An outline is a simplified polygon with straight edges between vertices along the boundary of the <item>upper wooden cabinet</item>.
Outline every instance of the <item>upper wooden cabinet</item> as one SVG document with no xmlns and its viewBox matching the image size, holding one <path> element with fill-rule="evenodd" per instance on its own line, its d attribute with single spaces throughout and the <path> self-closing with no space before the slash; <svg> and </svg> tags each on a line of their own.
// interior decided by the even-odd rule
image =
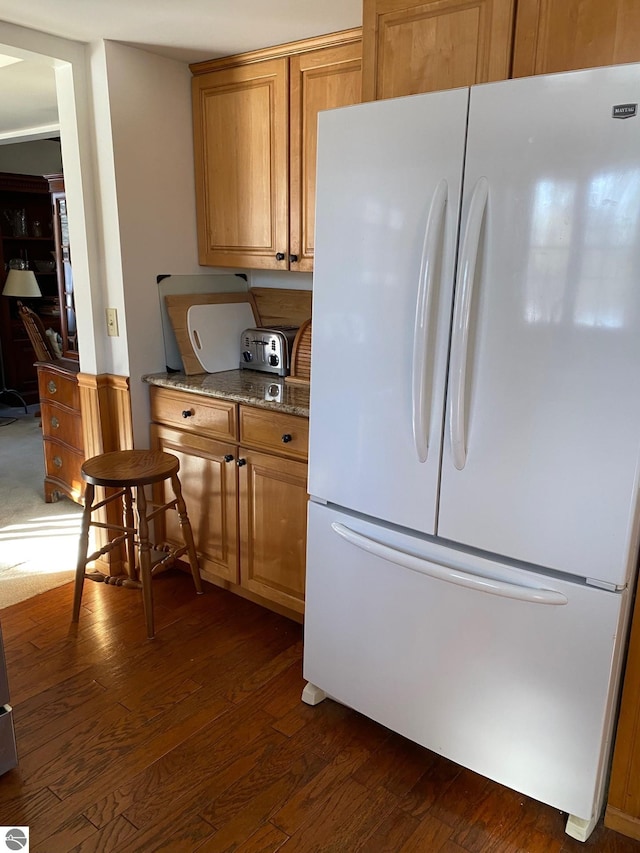
<svg viewBox="0 0 640 853">
<path fill-rule="evenodd" d="M 512 77 L 559 72 L 583 68 L 640 61 L 640 3 L 635 0 L 552 0 L 518 0 Z"/>
<path fill-rule="evenodd" d="M 374 100 L 452 88 L 507 78 L 510 70 L 515 1 L 510 0 L 374 0 L 363 0 L 363 100 Z"/>
<path fill-rule="evenodd" d="M 196 189 L 200 263 L 206 265 L 305 271 L 312 270 L 315 196 L 315 153 L 318 111 L 359 102 L 361 85 L 361 37 L 359 29 L 191 66 L 193 103 Z"/>
</svg>

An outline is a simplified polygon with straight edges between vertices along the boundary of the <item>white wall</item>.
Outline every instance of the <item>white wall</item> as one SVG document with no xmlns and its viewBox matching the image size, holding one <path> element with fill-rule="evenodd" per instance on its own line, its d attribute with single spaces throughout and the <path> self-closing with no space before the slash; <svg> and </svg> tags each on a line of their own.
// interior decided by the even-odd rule
<svg viewBox="0 0 640 853">
<path fill-rule="evenodd" d="M 190 82 L 191 76 L 188 65 L 113 42 L 105 42 L 105 60 L 116 194 L 122 281 L 119 308 L 120 332 L 126 339 L 136 446 L 148 446 L 148 387 L 139 380 L 143 374 L 165 370 L 165 358 L 157 280 L 159 274 L 189 274 L 211 272 L 197 264 L 197 255 Z M 119 294 L 110 294 L 114 301 Z"/>
<path fill-rule="evenodd" d="M 0 145 L 0 171 L 9 173 L 35 175 L 56 174 L 62 172 L 62 163 L 61 150 L 59 142 L 48 140 L 37 140 L 26 142 Z"/>
</svg>

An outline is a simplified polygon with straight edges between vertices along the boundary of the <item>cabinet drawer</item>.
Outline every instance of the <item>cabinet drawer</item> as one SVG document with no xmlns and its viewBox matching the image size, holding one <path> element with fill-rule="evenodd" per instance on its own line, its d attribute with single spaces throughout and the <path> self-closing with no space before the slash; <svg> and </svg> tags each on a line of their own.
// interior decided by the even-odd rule
<svg viewBox="0 0 640 853">
<path fill-rule="evenodd" d="M 151 420 L 192 432 L 196 432 L 228 440 L 235 441 L 237 437 L 237 427 L 236 404 L 199 395 L 174 391 L 154 386 L 150 389 L 151 395 Z"/>
<path fill-rule="evenodd" d="M 308 451 L 308 418 L 240 405 L 240 439 L 241 443 L 306 460 Z"/>
<path fill-rule="evenodd" d="M 41 402 L 46 400 L 55 401 L 60 404 L 79 411 L 80 409 L 80 403 L 79 392 L 75 375 L 67 376 L 57 373 L 50 372 L 46 370 L 38 370 L 38 376 L 39 394 Z"/>
<path fill-rule="evenodd" d="M 69 486 L 74 493 L 81 494 L 83 490 L 83 481 L 81 475 L 81 466 L 84 459 L 83 454 L 68 447 L 59 442 L 45 438 L 44 442 L 45 472 L 47 476 Z"/>
<path fill-rule="evenodd" d="M 83 449 L 81 415 L 77 413 L 48 402 L 41 401 L 41 414 L 43 434 L 45 438 L 52 438 L 60 441 L 79 451 Z"/>
</svg>

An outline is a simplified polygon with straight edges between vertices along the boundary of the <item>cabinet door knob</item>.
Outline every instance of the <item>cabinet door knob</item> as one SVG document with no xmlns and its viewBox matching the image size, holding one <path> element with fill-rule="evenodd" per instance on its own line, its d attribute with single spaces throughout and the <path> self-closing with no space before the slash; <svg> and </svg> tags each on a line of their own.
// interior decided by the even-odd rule
<svg viewBox="0 0 640 853">
<path fill-rule="evenodd" d="M 182 413 L 182 417 L 185 418 L 185 419 L 190 417 L 193 416 L 193 411 L 191 410 L 183 410 Z"/>
<path fill-rule="evenodd" d="M 247 464 L 246 459 L 242 458 L 241 458 L 237 460 L 237 466 L 240 467 L 244 466 Z"/>
<path fill-rule="evenodd" d="M 290 254 L 289 257 L 289 261 L 292 263 L 296 263 L 298 260 L 298 255 L 296 254 Z"/>
<path fill-rule="evenodd" d="M 226 463 L 232 462 L 234 460 L 234 456 L 231 454 L 226 454 L 223 458 Z"/>
<path fill-rule="evenodd" d="M 288 443 L 292 441 L 292 435 L 287 433 L 286 433 L 282 435 L 282 439 L 281 439 L 283 443 Z"/>
<path fill-rule="evenodd" d="M 277 261 L 281 261 L 285 260 L 285 254 L 281 252 L 277 252 L 279 253 L 276 253 L 275 257 Z"/>
</svg>

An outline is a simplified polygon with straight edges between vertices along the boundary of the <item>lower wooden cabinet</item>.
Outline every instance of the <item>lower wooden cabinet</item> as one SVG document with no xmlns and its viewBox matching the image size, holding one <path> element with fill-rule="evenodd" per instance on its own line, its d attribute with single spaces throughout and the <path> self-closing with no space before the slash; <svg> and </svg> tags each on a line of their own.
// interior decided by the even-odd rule
<svg viewBox="0 0 640 853">
<path fill-rule="evenodd" d="M 234 445 L 154 424 L 151 433 L 153 447 L 173 454 L 180 460 L 180 482 L 190 518 L 203 573 L 210 574 L 234 584 L 240 582 L 237 539 L 238 531 L 238 491 L 235 459 L 237 449 Z M 177 514 L 167 512 L 164 538 L 175 545 L 182 541 Z M 172 498 L 164 482 L 159 486 L 165 490 L 164 501 Z"/>
<path fill-rule="evenodd" d="M 74 361 L 59 360 L 55 362 L 37 362 L 37 370 L 44 448 L 45 470 L 44 490 L 46 502 L 52 502 L 65 495 L 77 502 L 82 502 L 85 485 L 81 475 L 81 466 L 84 459 L 80 397 L 77 378 L 78 364 Z"/>
<path fill-rule="evenodd" d="M 301 617 L 304 611 L 307 501 L 307 467 L 308 419 L 283 413 L 151 386 L 151 447 L 173 453 L 180 461 L 180 478 L 204 578 L 295 618 Z M 169 513 L 163 529 L 156 532 L 170 543 L 181 541 L 178 524 Z"/>
<path fill-rule="evenodd" d="M 239 467 L 241 585 L 250 591 L 300 613 L 304 613 L 304 573 L 306 542 L 307 484 L 307 464 L 241 448 L 239 461 L 246 463 Z"/>
</svg>

